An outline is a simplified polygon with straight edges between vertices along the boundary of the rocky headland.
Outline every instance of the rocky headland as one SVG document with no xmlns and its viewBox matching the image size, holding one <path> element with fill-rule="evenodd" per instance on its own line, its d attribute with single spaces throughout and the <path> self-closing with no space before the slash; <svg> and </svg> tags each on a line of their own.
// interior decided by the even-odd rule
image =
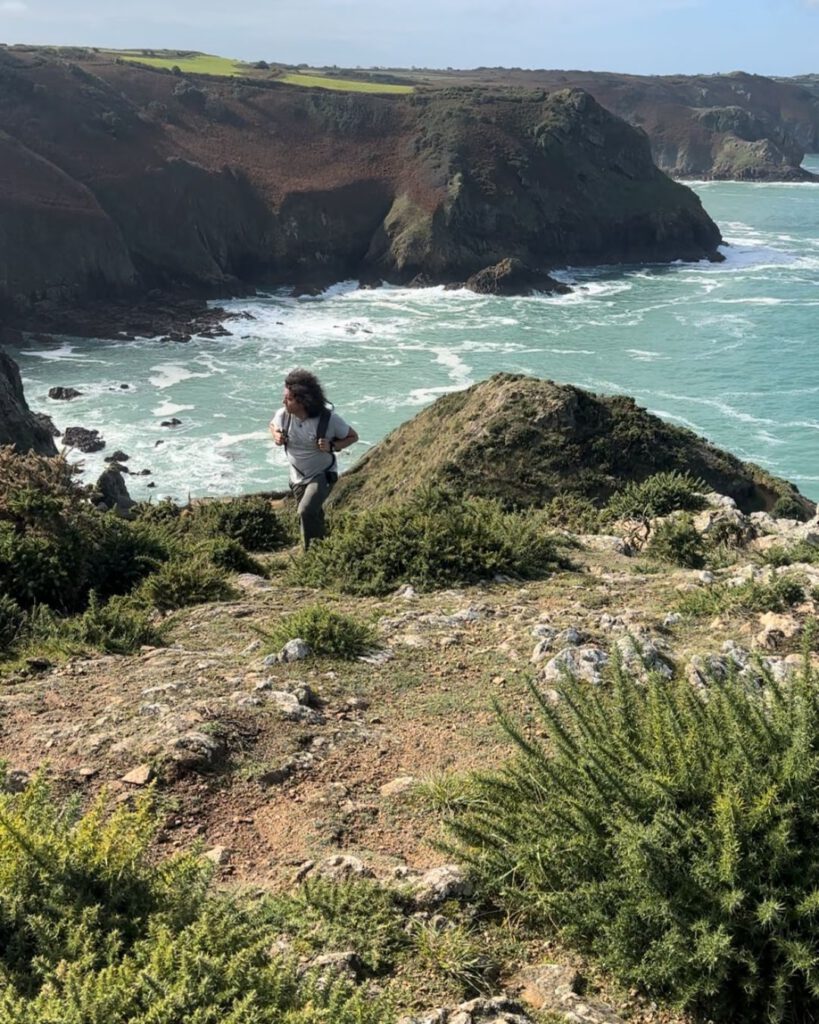
<svg viewBox="0 0 819 1024">
<path fill-rule="evenodd" d="M 689 472 L 718 492 L 731 498 L 743 512 L 770 511 L 781 498 L 792 498 L 811 514 L 814 503 L 802 498 L 793 485 L 731 455 L 687 429 L 672 425 L 647 412 L 627 396 L 598 396 L 579 388 L 520 375 L 498 374 L 470 388 L 444 396 L 384 438 L 341 477 L 331 499 L 341 508 L 362 509 L 400 500 L 429 484 L 455 488 L 459 493 L 496 499 L 518 507 L 541 507 L 557 496 L 574 496 L 602 503 L 629 481 L 639 481 L 659 472 Z"/>
<path fill-rule="evenodd" d="M 776 79 L 739 72 L 715 75 L 645 76 L 607 72 L 482 68 L 464 71 L 411 74 L 410 80 L 513 86 L 554 90 L 580 88 L 594 96 L 601 105 L 648 135 L 655 164 L 674 178 L 763 181 L 811 181 L 817 178 L 801 167 L 805 154 L 819 152 L 819 98 L 815 76 Z"/>
<path fill-rule="evenodd" d="M 401 97 L 301 89 L 277 83 L 180 75 L 93 55 L 71 61 L 42 51 L 0 50 L 0 304 L 6 317 L 28 325 L 58 319 L 62 309 L 97 300 L 143 299 L 149 294 L 231 295 L 262 285 L 320 286 L 349 276 L 372 282 L 460 283 L 488 268 L 478 287 L 517 280 L 517 288 L 550 287 L 544 273 L 558 265 L 715 257 L 721 235 L 694 194 L 655 169 L 646 137 L 606 111 L 585 92 L 472 88 L 423 90 Z"/>
</svg>

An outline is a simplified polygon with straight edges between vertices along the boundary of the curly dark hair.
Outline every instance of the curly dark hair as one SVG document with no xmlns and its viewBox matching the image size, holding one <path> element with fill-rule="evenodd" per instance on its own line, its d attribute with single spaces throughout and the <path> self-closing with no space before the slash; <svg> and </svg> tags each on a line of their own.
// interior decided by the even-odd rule
<svg viewBox="0 0 819 1024">
<path fill-rule="evenodd" d="M 305 408 L 307 415 L 311 417 L 320 415 L 324 408 L 330 404 L 317 377 L 306 369 L 299 368 L 291 371 L 285 379 L 284 384 L 294 398 Z"/>
</svg>

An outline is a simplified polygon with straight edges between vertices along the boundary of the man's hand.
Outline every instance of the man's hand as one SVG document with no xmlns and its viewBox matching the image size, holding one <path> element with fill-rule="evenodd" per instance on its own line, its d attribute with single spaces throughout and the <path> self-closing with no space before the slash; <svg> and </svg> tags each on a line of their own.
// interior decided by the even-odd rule
<svg viewBox="0 0 819 1024">
<path fill-rule="evenodd" d="M 270 431 L 275 444 L 280 446 L 286 443 L 287 439 L 287 433 L 275 427 L 271 426 Z"/>
</svg>

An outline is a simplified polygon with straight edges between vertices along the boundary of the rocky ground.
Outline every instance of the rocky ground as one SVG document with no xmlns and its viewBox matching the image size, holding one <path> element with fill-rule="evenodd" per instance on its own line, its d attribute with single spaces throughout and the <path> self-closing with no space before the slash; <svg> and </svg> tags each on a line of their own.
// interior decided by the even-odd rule
<svg viewBox="0 0 819 1024">
<path fill-rule="evenodd" d="M 563 665 L 596 682 L 614 648 L 640 672 L 643 662 L 664 673 L 677 669 L 701 685 L 704 670 L 756 672 L 755 654 L 778 676 L 799 658 L 800 632 L 818 608 L 812 597 L 786 614 L 736 612 L 698 619 L 675 611 L 682 594 L 784 573 L 800 576 L 808 592 L 819 585 L 819 565 L 803 564 L 776 569 L 759 565 L 759 550 L 801 539 L 819 545 L 819 522 L 802 525 L 758 513 L 744 520 L 758 537 L 733 563 L 712 572 L 660 568 L 630 550 L 621 538 L 579 537 L 569 552 L 574 567 L 538 582 L 507 581 L 422 595 L 407 587 L 384 599 L 354 599 L 284 586 L 280 573 L 292 552 L 270 557 L 270 577 L 238 576 L 236 599 L 175 613 L 166 646 L 127 657 L 73 656 L 58 665 L 32 659 L 22 671 L 6 672 L 0 688 L 0 750 L 18 784 L 43 767 L 63 793 L 89 796 L 104 785 L 122 802 L 156 778 L 164 823 L 159 839 L 161 852 L 203 843 L 223 883 L 279 888 L 316 873 L 365 873 L 385 879 L 418 877 L 418 885 L 442 885 L 457 896 L 462 876 L 428 872 L 446 864 L 437 844 L 445 824 L 422 793 L 436 792 L 441 807 L 452 775 L 497 765 L 511 752 L 491 704 L 495 700 L 521 721 L 534 709 L 526 684 L 533 678 L 547 690 Z M 528 970 L 502 978 L 499 1001 L 486 1000 L 416 1018 L 428 1024 L 547 1020 L 676 1020 L 605 985 L 577 981 L 585 966 L 541 941 L 527 947 Z M 380 643 L 369 658 L 350 662 L 298 657 L 283 662 L 264 635 L 280 617 L 317 602 L 376 624 Z M 704 531 L 724 511 L 702 513 Z M 538 1005 L 559 1016 L 538 1017 Z"/>
</svg>

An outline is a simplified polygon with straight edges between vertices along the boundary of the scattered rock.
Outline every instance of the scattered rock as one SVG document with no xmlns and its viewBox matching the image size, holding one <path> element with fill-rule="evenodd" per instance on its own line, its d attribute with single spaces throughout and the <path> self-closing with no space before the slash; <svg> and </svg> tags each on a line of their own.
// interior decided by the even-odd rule
<svg viewBox="0 0 819 1024">
<path fill-rule="evenodd" d="M 131 786 L 140 787 L 146 786 L 152 781 L 155 776 L 153 768 L 147 764 L 141 764 L 130 771 L 121 778 L 121 782 Z"/>
<path fill-rule="evenodd" d="M 286 643 L 282 649 L 276 656 L 277 661 L 283 663 L 287 663 L 305 659 L 309 657 L 312 653 L 308 644 L 302 638 L 294 638 Z"/>
<path fill-rule="evenodd" d="M 63 434 L 63 442 L 66 446 L 76 448 L 82 452 L 88 454 L 96 452 L 105 448 L 105 442 L 96 429 L 89 429 L 79 426 L 67 427 Z"/>
<path fill-rule="evenodd" d="M 49 389 L 48 394 L 49 399 L 66 401 L 82 396 L 82 392 L 72 387 L 62 386 L 56 386 Z"/>
<path fill-rule="evenodd" d="M 209 768 L 225 754 L 225 745 L 223 740 L 211 734 L 198 731 L 191 731 L 173 739 L 168 748 L 169 757 L 181 768 L 195 770 L 201 770 Z"/>
<path fill-rule="evenodd" d="M 402 794 L 414 788 L 417 784 L 417 779 L 412 776 L 401 776 L 390 781 L 381 786 L 379 790 L 380 795 L 384 797 L 390 797 Z"/>
<path fill-rule="evenodd" d="M 609 655 L 602 649 L 592 646 L 583 646 L 579 647 L 568 647 L 559 652 L 545 667 L 540 674 L 539 679 L 546 682 L 555 682 L 562 678 L 566 673 L 589 682 L 598 683 L 602 680 L 602 671 L 608 663 Z"/>
<path fill-rule="evenodd" d="M 219 845 L 208 849 L 203 855 L 204 858 L 210 861 L 217 866 L 221 866 L 229 862 L 230 858 L 230 849 Z"/>
<path fill-rule="evenodd" d="M 321 862 L 315 869 L 316 874 L 337 882 L 343 882 L 351 878 L 372 877 L 374 872 L 359 859 L 350 855 L 335 855 Z"/>
<path fill-rule="evenodd" d="M 96 482 L 95 488 L 99 496 L 97 506 L 107 510 L 114 510 L 122 516 L 128 517 L 136 503 L 130 496 L 123 478 L 122 472 L 116 463 L 111 463 L 108 467 L 100 476 Z"/>
<path fill-rule="evenodd" d="M 24 791 L 30 782 L 30 774 L 26 771 L 22 769 L 12 769 L 6 771 L 2 786 L 8 793 L 20 793 Z"/>
<path fill-rule="evenodd" d="M 472 883 L 468 878 L 464 869 L 457 865 L 451 864 L 446 864 L 428 871 L 415 882 L 413 895 L 417 906 L 421 908 L 427 908 L 434 907 L 448 900 L 467 898 L 472 895 L 474 888 Z"/>
</svg>

